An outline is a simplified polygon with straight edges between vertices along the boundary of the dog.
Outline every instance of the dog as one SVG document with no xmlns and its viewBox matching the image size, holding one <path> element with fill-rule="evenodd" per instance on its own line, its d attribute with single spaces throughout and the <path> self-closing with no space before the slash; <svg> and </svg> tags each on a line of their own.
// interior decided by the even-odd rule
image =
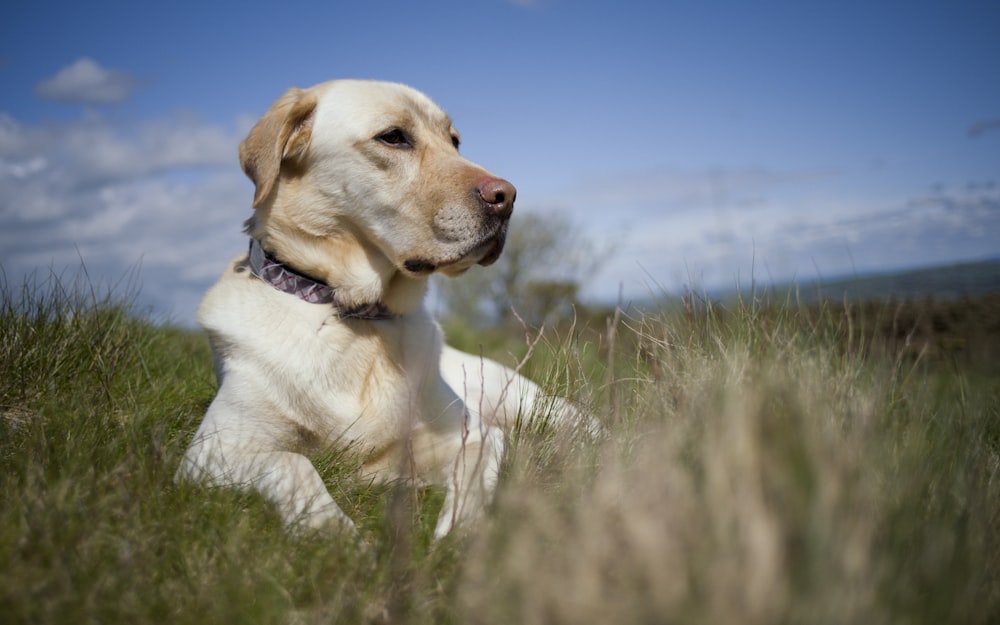
<svg viewBox="0 0 1000 625">
<path fill-rule="evenodd" d="M 445 500 L 434 531 L 435 539 L 481 518 L 497 484 L 506 428 L 551 400 L 535 384 L 499 363 L 444 347 L 441 330 L 423 305 L 431 273 L 458 276 L 474 265 L 490 265 L 501 255 L 516 196 L 515 186 L 459 155 L 459 137 L 449 117 L 423 93 L 397 83 L 337 79 L 305 89 L 291 88 L 271 106 L 240 145 L 240 165 L 254 185 L 253 214 L 244 227 L 250 238 L 249 252 L 236 258 L 202 299 L 197 318 L 209 336 L 219 388 L 178 468 L 178 478 L 259 491 L 277 507 L 287 525 L 323 528 L 335 523 L 353 529 L 353 522 L 334 501 L 306 454 L 344 443 L 362 453 L 362 474 L 378 480 L 406 479 L 445 486 Z M 554 403 L 556 418 L 572 418 L 576 411 L 562 401 Z"/>
</svg>

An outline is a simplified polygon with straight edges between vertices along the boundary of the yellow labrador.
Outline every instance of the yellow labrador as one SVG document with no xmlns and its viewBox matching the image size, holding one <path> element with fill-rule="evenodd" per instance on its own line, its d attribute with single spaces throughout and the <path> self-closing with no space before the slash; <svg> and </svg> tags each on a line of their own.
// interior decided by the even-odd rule
<svg viewBox="0 0 1000 625">
<path fill-rule="evenodd" d="M 255 186 L 254 213 L 245 226 L 251 240 L 249 253 L 236 258 L 203 299 L 198 320 L 209 334 L 220 387 L 181 464 L 178 476 L 257 490 L 278 506 L 286 522 L 318 527 L 333 522 L 354 526 L 331 497 L 305 453 L 330 445 L 352 443 L 365 453 L 364 473 L 380 479 L 410 478 L 446 486 L 446 500 L 435 530 L 436 538 L 480 516 L 495 487 L 504 440 L 499 427 L 532 410 L 541 396 L 539 388 L 507 367 L 442 346 L 441 331 L 422 306 L 429 275 L 437 271 L 454 277 L 476 264 L 489 265 L 501 254 L 515 198 L 515 187 L 458 154 L 459 137 L 447 115 L 422 93 L 395 83 L 344 80 L 288 91 L 272 105 L 239 147 L 242 167 Z"/>
</svg>

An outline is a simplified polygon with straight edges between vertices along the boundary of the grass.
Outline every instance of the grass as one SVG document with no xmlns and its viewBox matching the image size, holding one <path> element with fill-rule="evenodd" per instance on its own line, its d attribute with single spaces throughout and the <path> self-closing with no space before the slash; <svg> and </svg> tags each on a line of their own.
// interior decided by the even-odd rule
<svg viewBox="0 0 1000 625">
<path fill-rule="evenodd" d="M 354 476 L 351 450 L 331 449 L 313 459 L 333 495 L 360 527 L 360 536 L 285 532 L 273 508 L 258 497 L 172 481 L 180 455 L 214 392 L 212 365 L 203 335 L 143 321 L 123 294 L 101 295 L 81 281 L 66 285 L 55 278 L 14 288 L 3 284 L 0 325 L 0 623 L 679 623 L 991 623 L 1000 619 L 1000 387 L 994 366 L 982 368 L 877 341 L 840 308 L 802 310 L 795 305 L 666 311 L 621 320 L 592 333 L 581 327 L 538 347 L 532 375 L 583 400 L 607 428 L 597 441 L 542 426 L 511 431 L 501 486 L 486 525 L 432 544 L 429 539 L 442 495 L 438 490 L 366 483 Z M 492 353 L 524 352 L 518 336 Z"/>
</svg>

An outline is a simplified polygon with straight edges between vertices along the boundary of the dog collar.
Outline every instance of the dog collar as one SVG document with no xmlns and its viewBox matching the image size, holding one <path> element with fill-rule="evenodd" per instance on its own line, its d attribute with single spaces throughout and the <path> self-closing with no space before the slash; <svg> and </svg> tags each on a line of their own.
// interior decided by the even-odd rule
<svg viewBox="0 0 1000 625">
<path fill-rule="evenodd" d="M 376 320 L 387 320 L 397 317 L 381 302 L 377 302 L 349 307 L 338 301 L 335 290 L 324 282 L 295 271 L 264 250 L 257 239 L 251 239 L 249 250 L 249 263 L 253 275 L 280 291 L 293 295 L 308 303 L 332 305 L 338 316 L 347 319 Z"/>
</svg>

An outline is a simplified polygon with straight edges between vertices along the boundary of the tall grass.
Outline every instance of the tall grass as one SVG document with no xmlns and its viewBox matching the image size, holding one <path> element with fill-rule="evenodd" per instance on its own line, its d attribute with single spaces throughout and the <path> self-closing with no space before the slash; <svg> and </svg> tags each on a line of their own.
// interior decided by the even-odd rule
<svg viewBox="0 0 1000 625">
<path fill-rule="evenodd" d="M 439 490 L 367 483 L 355 477 L 351 449 L 331 449 L 313 459 L 337 501 L 359 523 L 359 536 L 285 532 L 274 509 L 258 497 L 172 482 L 178 459 L 214 392 L 212 367 L 204 336 L 143 321 L 124 297 L 96 293 L 86 285 L 52 282 L 2 289 L 0 331 L 0 623 L 525 623 L 907 623 L 996 623 L 1000 614 L 1000 384 L 994 377 L 890 349 L 876 349 L 839 311 L 805 312 L 792 305 L 763 308 L 745 305 L 723 316 L 711 310 L 668 312 L 614 321 L 614 342 L 595 342 L 576 332 L 539 350 L 536 372 L 553 387 L 584 401 L 607 430 L 598 438 L 539 425 L 512 430 L 500 489 L 486 524 L 432 545 L 429 538 L 441 499 Z"/>
</svg>

